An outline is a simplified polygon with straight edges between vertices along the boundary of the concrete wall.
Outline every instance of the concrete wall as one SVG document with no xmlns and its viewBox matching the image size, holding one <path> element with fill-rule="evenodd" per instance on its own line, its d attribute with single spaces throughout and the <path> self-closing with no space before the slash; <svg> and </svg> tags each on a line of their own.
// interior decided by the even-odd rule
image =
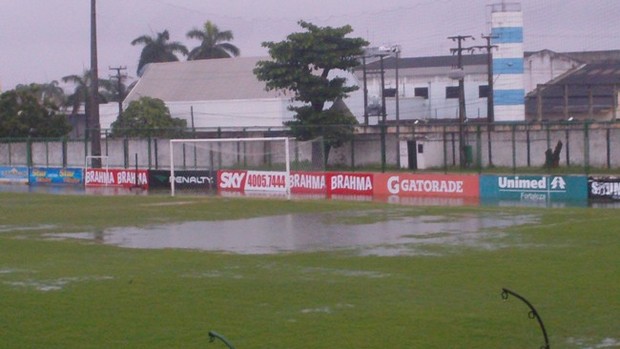
<svg viewBox="0 0 620 349">
<path fill-rule="evenodd" d="M 497 167 L 524 167 L 539 168 L 545 166 L 545 152 L 556 147 L 558 140 L 562 142 L 559 166 L 606 168 L 609 164 L 611 168 L 620 168 L 620 128 L 613 124 L 591 124 L 587 129 L 582 125 L 536 125 L 518 124 L 496 126 L 491 133 L 491 160 L 488 151 L 489 138 L 485 126 L 470 125 L 466 129 L 465 138 L 473 153 L 473 167 L 477 167 L 479 161 L 483 169 L 491 164 Z M 454 126 L 415 125 L 411 126 L 401 126 L 398 137 L 394 126 L 389 127 L 385 139 L 386 163 L 387 167 L 396 167 L 399 157 L 398 140 L 411 140 L 423 145 L 423 162 L 426 168 L 442 170 L 459 164 L 458 129 Z M 184 152 L 180 146 L 174 148 L 175 164 L 188 166 L 211 167 L 211 150 L 218 155 L 217 165 L 229 166 L 239 160 L 239 153 L 245 154 L 247 165 L 261 165 L 267 153 L 271 154 L 271 163 L 281 163 L 284 156 L 284 147 L 273 141 L 270 147 L 264 143 L 231 142 L 210 149 L 209 142 L 196 145 L 187 145 Z M 108 157 L 103 163 L 111 167 L 134 167 L 137 153 L 139 168 L 168 168 L 170 163 L 169 141 L 164 139 L 102 139 L 102 153 Z M 376 127 L 367 127 L 360 130 L 353 141 L 347 142 L 341 147 L 331 150 L 328 165 L 346 168 L 365 166 L 378 167 L 382 163 L 380 130 Z M 83 167 L 89 146 L 82 141 L 68 141 L 63 152 L 63 142 L 42 142 L 32 141 L 32 162 L 33 166 L 62 167 L 65 160 L 67 167 Z M 26 142 L 5 143 L 0 141 L 0 165 L 23 166 L 28 164 L 28 146 Z M 292 141 L 289 149 L 291 159 L 309 163 L 312 161 L 312 143 Z"/>
</svg>

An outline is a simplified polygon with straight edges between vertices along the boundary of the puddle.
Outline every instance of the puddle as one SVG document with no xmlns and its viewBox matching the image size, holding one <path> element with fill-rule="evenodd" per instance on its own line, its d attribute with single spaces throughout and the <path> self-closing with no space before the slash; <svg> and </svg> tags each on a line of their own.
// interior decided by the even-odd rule
<svg viewBox="0 0 620 349">
<path fill-rule="evenodd" d="M 84 277 L 86 278 L 70 277 L 62 278 L 51 280 L 36 280 L 14 281 L 6 281 L 2 283 L 17 288 L 23 288 L 30 289 L 42 292 L 58 291 L 63 289 L 66 286 L 73 283 L 91 281 L 112 280 L 113 278 L 109 276 L 100 276 L 96 277 Z"/>
<path fill-rule="evenodd" d="M 94 233 L 81 233 L 47 234 L 46 237 L 84 239 L 99 243 L 129 248 L 159 249 L 170 248 L 216 251 L 240 254 L 270 254 L 294 252 L 309 252 L 343 250 L 353 250 L 362 255 L 413 255 L 428 254 L 423 248 L 433 245 L 440 246 L 464 246 L 487 249 L 502 248 L 501 238 L 505 236 L 499 229 L 520 224 L 535 223 L 538 219 L 533 215 L 503 216 L 485 214 L 456 217 L 429 216 L 413 217 L 392 217 L 388 220 L 369 224 L 354 224 L 356 215 L 348 216 L 333 214 L 298 214 L 225 221 L 203 222 L 189 222 L 140 228 L 130 227 L 116 228 Z"/>
</svg>

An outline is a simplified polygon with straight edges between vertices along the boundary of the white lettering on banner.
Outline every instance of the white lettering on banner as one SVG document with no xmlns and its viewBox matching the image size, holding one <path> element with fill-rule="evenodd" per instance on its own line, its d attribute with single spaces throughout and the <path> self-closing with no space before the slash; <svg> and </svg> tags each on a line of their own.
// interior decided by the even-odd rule
<svg viewBox="0 0 620 349">
<path fill-rule="evenodd" d="M 246 173 L 232 172 L 222 172 L 220 179 L 220 187 L 226 189 L 240 189 L 243 180 L 244 180 Z"/>
<path fill-rule="evenodd" d="M 209 184 L 213 183 L 213 178 L 206 176 L 175 176 L 175 183 L 180 184 L 203 184 L 207 183 Z"/>
<path fill-rule="evenodd" d="M 359 191 L 367 191 L 373 189 L 371 180 L 370 176 L 365 176 L 343 175 L 342 174 L 331 177 L 331 190 L 345 189 Z"/>
<path fill-rule="evenodd" d="M 115 184 L 114 176 L 113 173 L 106 171 L 96 171 L 90 170 L 86 172 L 85 184 L 90 184 L 106 184 L 110 185 L 111 184 Z"/>
<path fill-rule="evenodd" d="M 512 180 L 507 177 L 500 176 L 498 179 L 498 184 L 499 188 L 504 189 L 547 189 L 547 184 L 545 176 L 539 180 L 533 179 L 521 179 L 516 175 Z"/>
<path fill-rule="evenodd" d="M 610 196 L 620 196 L 620 182 L 592 182 L 591 187 L 591 192 L 593 195 Z"/>
<path fill-rule="evenodd" d="M 521 193 L 520 197 L 522 201 L 539 202 L 548 200 L 547 199 L 547 195 L 543 193 Z"/>
<path fill-rule="evenodd" d="M 438 193 L 463 193 L 463 181 L 437 180 L 423 180 L 405 179 L 401 181 L 399 176 L 392 176 L 387 181 L 388 191 L 392 194 L 398 194 L 401 190 L 405 192 L 415 192 Z"/>
<path fill-rule="evenodd" d="M 325 189 L 325 175 L 321 174 L 320 175 L 304 174 L 291 174 L 291 188 L 314 189 Z"/>
<path fill-rule="evenodd" d="M 117 174 L 117 184 L 121 185 L 124 184 L 136 184 L 136 173 L 132 171 L 119 171 Z M 145 184 L 149 181 L 147 181 L 146 173 L 138 173 L 137 178 L 137 184 Z"/>
</svg>

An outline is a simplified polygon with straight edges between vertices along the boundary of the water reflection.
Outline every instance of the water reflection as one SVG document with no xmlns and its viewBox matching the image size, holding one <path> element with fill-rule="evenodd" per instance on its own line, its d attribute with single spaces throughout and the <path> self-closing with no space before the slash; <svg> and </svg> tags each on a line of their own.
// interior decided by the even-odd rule
<svg viewBox="0 0 620 349">
<path fill-rule="evenodd" d="M 428 253 L 428 246 L 465 246 L 489 249 L 503 247 L 501 240 L 504 234 L 497 230 L 510 226 L 537 222 L 537 217 L 528 215 L 510 216 L 471 215 L 459 217 L 426 216 L 418 217 L 393 217 L 384 221 L 368 224 L 349 224 L 337 222 L 353 222 L 356 216 L 345 217 L 333 214 L 301 214 L 212 222 L 190 222 L 141 228 L 116 228 L 94 233 L 62 234 L 50 235 L 56 237 L 86 239 L 120 247 L 154 249 L 175 248 L 225 252 L 241 254 L 268 254 L 294 252 L 307 252 L 341 250 L 355 250 L 358 254 L 371 255 L 406 255 Z"/>
</svg>

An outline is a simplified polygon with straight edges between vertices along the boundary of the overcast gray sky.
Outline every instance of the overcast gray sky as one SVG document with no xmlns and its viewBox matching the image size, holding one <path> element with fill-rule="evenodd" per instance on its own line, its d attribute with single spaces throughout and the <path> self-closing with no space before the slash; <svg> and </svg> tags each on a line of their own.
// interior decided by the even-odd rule
<svg viewBox="0 0 620 349">
<path fill-rule="evenodd" d="M 228 0 L 98 0 L 98 44 L 100 77 L 108 77 L 109 67 L 126 66 L 130 81 L 135 78 L 141 46 L 131 46 L 129 42 L 142 35 L 153 35 L 166 29 L 170 31 L 172 40 L 182 42 L 190 49 L 198 45 L 198 41 L 187 39 L 185 35 L 191 29 L 201 27 L 206 20 L 211 20 L 222 30 L 232 30 L 234 37 L 233 44 L 240 48 L 242 56 L 264 56 L 268 53 L 261 46 L 262 41 L 279 41 L 299 29 L 297 22 L 302 19 L 321 26 L 339 26 L 350 24 L 355 32 L 351 35 L 365 38 L 374 46 L 400 44 L 404 57 L 447 55 L 454 44 L 446 37 L 453 35 L 474 35 L 488 34 L 490 17 L 488 5 L 502 0 Z M 5 91 L 21 84 L 50 82 L 72 74 L 81 74 L 90 66 L 90 0 L 0 0 L 0 86 Z M 574 51 L 620 49 L 620 0 L 505 0 L 509 2 L 521 2 L 524 16 L 525 50 L 551 49 L 557 51 Z"/>
</svg>

